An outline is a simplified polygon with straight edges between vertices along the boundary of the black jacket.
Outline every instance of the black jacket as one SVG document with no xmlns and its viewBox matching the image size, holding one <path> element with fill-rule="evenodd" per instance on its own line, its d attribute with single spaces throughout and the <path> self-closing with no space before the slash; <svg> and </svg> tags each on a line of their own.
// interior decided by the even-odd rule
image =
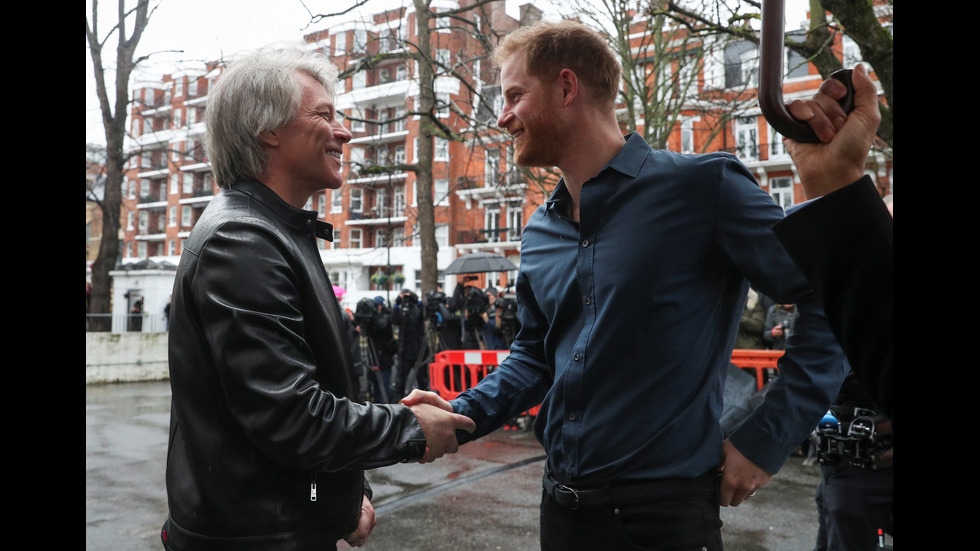
<svg viewBox="0 0 980 551">
<path fill-rule="evenodd" d="M 294 208 L 258 181 L 240 181 L 215 196 L 185 242 L 174 285 L 169 340 L 169 360 L 172 400 L 166 479 L 169 510 L 168 542 L 181 551 L 226 549 L 235 551 L 333 549 L 336 541 L 355 529 L 366 487 L 363 470 L 422 458 L 426 440 L 414 415 L 406 406 L 357 404 L 350 374 L 351 358 L 340 309 L 317 249 L 315 237 L 330 239 L 330 225 L 316 220 L 316 213 Z"/>
<path fill-rule="evenodd" d="M 774 233 L 804 274 L 823 303 L 830 326 L 861 383 L 888 417 L 894 419 L 893 324 L 893 220 L 870 177 L 865 175 L 860 180 L 824 196 L 789 214 L 773 227 Z"/>
</svg>

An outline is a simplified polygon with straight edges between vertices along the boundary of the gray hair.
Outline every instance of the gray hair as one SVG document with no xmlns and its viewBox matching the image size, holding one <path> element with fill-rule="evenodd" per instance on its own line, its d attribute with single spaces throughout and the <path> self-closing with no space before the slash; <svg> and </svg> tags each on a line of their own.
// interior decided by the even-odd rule
<svg viewBox="0 0 980 551">
<path fill-rule="evenodd" d="M 260 138 L 260 133 L 277 130 L 287 124 L 299 110 L 302 94 L 301 88 L 295 77 L 297 73 L 305 73 L 320 82 L 330 97 L 334 99 L 338 70 L 322 53 L 311 51 L 301 42 L 266 46 L 243 54 L 228 65 L 209 92 L 204 117 L 206 132 L 202 140 L 217 184 L 221 187 L 227 187 L 240 178 L 258 179 L 267 172 L 269 160 Z"/>
</svg>

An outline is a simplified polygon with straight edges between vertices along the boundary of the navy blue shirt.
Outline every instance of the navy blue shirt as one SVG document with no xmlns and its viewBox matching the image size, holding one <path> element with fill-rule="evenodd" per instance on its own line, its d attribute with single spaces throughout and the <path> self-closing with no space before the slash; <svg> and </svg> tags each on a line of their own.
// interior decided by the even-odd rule
<svg viewBox="0 0 980 551">
<path fill-rule="evenodd" d="M 796 303 L 800 312 L 796 330 L 765 402 L 729 436 L 737 449 L 757 465 L 774 474 L 811 431 L 834 400 L 848 367 L 812 291 L 770 229 L 784 214 L 743 165 L 731 154 L 684 155 L 652 148 L 635 132 L 614 159 L 582 188 L 579 224 L 568 217 L 570 198 L 561 180 L 549 200 L 532 214 L 523 232 L 520 270 L 516 286 L 521 327 L 508 357 L 486 378 L 451 402 L 455 411 L 473 418 L 478 428 L 472 436 L 459 431 L 461 442 L 484 435 L 525 410 L 542 403 L 534 428 L 556 477 L 563 482 L 597 483 L 614 480 L 700 476 L 720 465 L 723 436 L 718 422 L 722 409 L 724 381 L 750 280 L 760 292 L 782 303 Z"/>
</svg>

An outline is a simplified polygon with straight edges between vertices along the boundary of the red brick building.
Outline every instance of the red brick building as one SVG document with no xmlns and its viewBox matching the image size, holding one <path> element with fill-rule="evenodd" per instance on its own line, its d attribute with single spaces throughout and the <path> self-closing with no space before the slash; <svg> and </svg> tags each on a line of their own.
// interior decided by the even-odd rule
<svg viewBox="0 0 980 551">
<path fill-rule="evenodd" d="M 337 23 L 303 37 L 310 47 L 328 55 L 345 75 L 335 103 L 354 135 L 343 159 L 347 164 L 344 187 L 314 194 L 307 208 L 334 225 L 334 243 L 321 241 L 323 262 L 334 283 L 348 289 L 345 306 L 364 296 L 386 295 L 392 300 L 402 286 L 419 291 L 421 270 L 416 175 L 411 166 L 416 163 L 421 124 L 433 124 L 415 113 L 419 102 L 418 62 L 404 56 L 418 37 L 414 6 L 378 13 L 369 20 Z M 456 140 L 434 139 L 433 188 L 439 273 L 456 257 L 476 251 L 498 252 L 520 265 L 520 234 L 525 222 L 554 186 L 536 183 L 510 164 L 509 140 L 494 128 L 500 105 L 497 73 L 486 53 L 484 39 L 522 24 L 505 13 L 505 2 L 499 0 L 454 17 L 434 19 L 428 34 L 439 72 L 435 80 L 436 121 L 455 132 Z M 159 81 L 134 85 L 130 150 L 140 152 L 130 163 L 126 182 L 124 263 L 149 258 L 177 263 L 183 241 L 216 190 L 201 146 L 202 116 L 209 87 L 221 72 L 216 64 L 166 75 Z M 753 101 L 752 45 L 729 43 L 699 67 L 694 100 L 710 95 L 743 95 L 749 100 L 735 116 L 694 107 L 686 108 L 666 142 L 667 149 L 689 152 L 724 150 L 735 152 L 783 207 L 805 200 L 794 166 Z M 784 86 L 785 101 L 811 95 L 822 80 L 813 66 L 790 56 Z M 891 191 L 892 161 L 872 154 L 868 165 L 884 195 Z M 482 275 L 479 284 L 505 287 L 516 273 Z M 439 12 L 472 4 L 472 0 L 436 0 L 432 7 Z M 519 15 L 524 22 L 540 17 L 536 9 L 526 4 Z M 367 70 L 344 73 L 369 57 L 376 62 Z M 456 284 L 455 276 L 439 277 L 448 294 Z M 837 51 L 849 52 L 847 41 L 834 45 Z"/>
</svg>

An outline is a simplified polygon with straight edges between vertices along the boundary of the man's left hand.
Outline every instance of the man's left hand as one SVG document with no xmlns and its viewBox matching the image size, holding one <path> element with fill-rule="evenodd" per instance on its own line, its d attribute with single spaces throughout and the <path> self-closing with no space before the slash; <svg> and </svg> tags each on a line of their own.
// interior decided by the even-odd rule
<svg viewBox="0 0 980 551">
<path fill-rule="evenodd" d="M 740 505 L 746 499 L 754 495 L 756 491 L 772 480 L 773 475 L 758 467 L 743 455 L 726 439 L 723 443 L 723 457 L 721 467 L 722 475 L 719 504 L 724 507 Z"/>
<path fill-rule="evenodd" d="M 352 547 L 360 547 L 365 543 L 376 524 L 376 518 L 374 509 L 367 496 L 363 496 L 361 512 L 356 530 L 343 539 Z"/>
</svg>

